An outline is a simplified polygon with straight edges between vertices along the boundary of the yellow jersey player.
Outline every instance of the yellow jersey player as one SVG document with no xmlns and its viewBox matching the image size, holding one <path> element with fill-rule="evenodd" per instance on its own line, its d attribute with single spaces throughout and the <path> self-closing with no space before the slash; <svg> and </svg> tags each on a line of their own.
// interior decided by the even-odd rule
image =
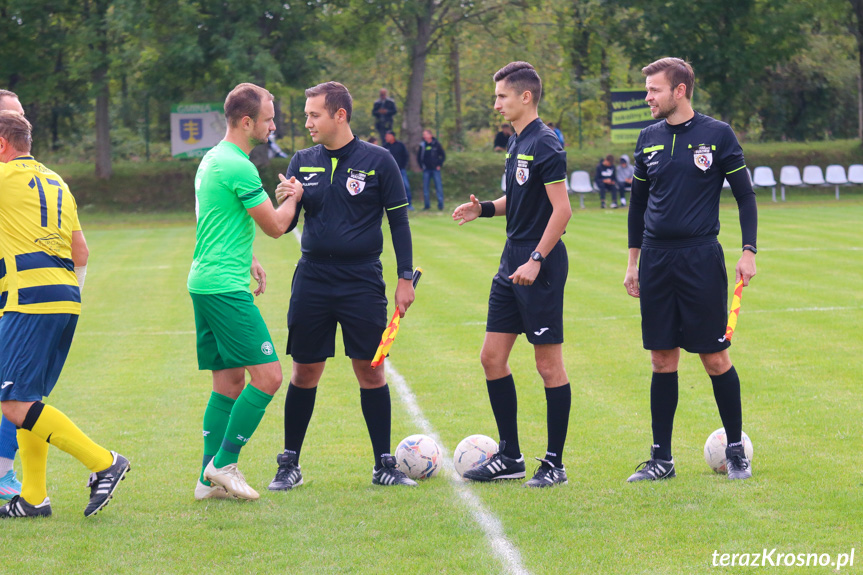
<svg viewBox="0 0 863 575">
<path fill-rule="evenodd" d="M 17 434 L 24 476 L 21 493 L 0 509 L 0 518 L 43 517 L 52 515 L 46 485 L 47 456 L 51 444 L 72 455 L 90 469 L 90 500 L 84 512 L 85 516 L 93 516 L 106 505 L 131 466 L 126 458 L 95 443 L 63 413 L 42 401 L 53 390 L 68 354 L 81 308 L 80 290 L 85 277 L 88 248 L 78 219 L 75 201 L 63 179 L 30 156 L 32 136 L 30 123 L 19 112 L 0 110 L 0 225 L 0 274 L 5 272 L 7 292 L 4 313 L 0 322 L 0 404 L 3 415 L 19 428 Z"/>
</svg>

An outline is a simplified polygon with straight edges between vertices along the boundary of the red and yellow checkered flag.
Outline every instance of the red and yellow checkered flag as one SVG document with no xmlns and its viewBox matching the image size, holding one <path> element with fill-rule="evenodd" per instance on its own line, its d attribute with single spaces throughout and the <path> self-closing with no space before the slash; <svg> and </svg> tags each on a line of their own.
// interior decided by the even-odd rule
<svg viewBox="0 0 863 575">
<path fill-rule="evenodd" d="M 379 346 L 371 363 L 371 367 L 375 368 L 382 364 L 394 342 L 399 330 L 400 322 L 400 317 L 398 307 L 396 309 L 390 323 L 383 332 Z M 413 274 L 413 286 L 415 288 L 423 272 L 422 268 L 417 268 Z"/>
<path fill-rule="evenodd" d="M 726 341 L 730 341 L 733 335 L 737 322 L 741 304 L 743 286 L 743 282 L 741 279 L 735 286 L 725 336 Z"/>
</svg>

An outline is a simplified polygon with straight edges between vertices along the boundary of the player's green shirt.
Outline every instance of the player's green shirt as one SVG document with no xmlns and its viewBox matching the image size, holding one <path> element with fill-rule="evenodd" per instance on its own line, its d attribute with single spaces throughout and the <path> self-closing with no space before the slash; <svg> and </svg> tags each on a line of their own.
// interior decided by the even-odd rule
<svg viewBox="0 0 863 575">
<path fill-rule="evenodd" d="M 223 140 L 204 156 L 198 168 L 195 181 L 197 226 L 194 258 L 188 278 L 188 288 L 191 293 L 206 294 L 224 293 L 249 290 L 253 243 L 255 236 L 255 222 L 246 210 L 270 199 L 264 190 L 256 167 L 249 161 L 249 157 L 236 145 Z"/>
</svg>

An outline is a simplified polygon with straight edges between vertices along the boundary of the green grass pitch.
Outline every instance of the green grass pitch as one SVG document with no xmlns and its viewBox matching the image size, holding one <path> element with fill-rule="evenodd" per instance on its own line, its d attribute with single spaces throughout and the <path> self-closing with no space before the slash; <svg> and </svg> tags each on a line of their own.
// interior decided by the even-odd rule
<svg viewBox="0 0 863 575">
<path fill-rule="evenodd" d="M 565 237 L 571 263 L 566 298 L 564 355 L 574 394 L 565 458 L 570 484 L 553 490 L 525 490 L 519 482 L 468 487 L 497 520 L 528 573 L 650 574 L 747 573 L 753 568 L 712 566 L 713 552 L 843 553 L 857 547 L 852 573 L 860 571 L 863 479 L 860 472 L 863 363 L 863 198 L 851 190 L 840 201 L 803 195 L 779 206 L 761 198 L 757 276 L 745 292 L 731 356 L 742 378 L 744 427 L 755 445 L 753 480 L 732 483 L 710 471 L 701 454 L 708 433 L 721 426 L 708 379 L 696 357 L 683 354 L 674 442 L 678 478 L 657 484 L 625 484 L 635 465 L 647 457 L 650 441 L 648 354 L 641 347 L 638 305 L 621 287 L 626 263 L 626 210 L 575 209 Z M 253 440 L 242 452 L 241 468 L 262 497 L 257 503 L 195 502 L 192 495 L 201 459 L 201 419 L 210 389 L 209 373 L 197 372 L 191 303 L 185 285 L 194 242 L 194 215 L 80 215 L 91 250 L 83 313 L 67 365 L 50 402 L 68 414 L 97 441 L 130 457 L 133 469 L 109 506 L 95 518 L 84 520 L 87 469 L 54 448 L 49 457 L 49 491 L 55 515 L 49 520 L 2 522 L 0 572 L 30 575 L 41 573 L 430 573 L 443 574 L 516 572 L 491 547 L 483 531 L 450 482 L 440 475 L 411 490 L 371 486 L 371 449 L 360 410 L 358 388 L 340 344 L 325 373 L 301 460 L 306 484 L 292 493 L 267 493 L 281 446 L 284 387 L 277 395 Z M 489 286 L 504 240 L 503 218 L 456 226 L 446 213 L 412 215 L 414 262 L 426 270 L 415 303 L 404 320 L 390 358 L 449 452 L 469 433 L 497 436 L 479 360 Z M 275 241 L 259 233 L 255 251 L 268 273 L 268 289 L 257 301 L 270 328 L 288 381 L 291 364 L 284 359 L 285 319 L 298 243 L 291 234 Z M 545 451 L 545 399 L 530 346 L 520 337 L 510 361 L 519 392 L 519 419 L 522 447 L 528 462 Z M 739 228 L 734 201 L 722 200 L 722 237 L 731 276 L 738 256 Z M 419 429 L 393 390 L 393 443 Z M 385 239 L 384 265 L 390 299 L 395 281 L 393 249 Z M 784 567 L 781 573 L 834 573 L 834 567 Z"/>
</svg>

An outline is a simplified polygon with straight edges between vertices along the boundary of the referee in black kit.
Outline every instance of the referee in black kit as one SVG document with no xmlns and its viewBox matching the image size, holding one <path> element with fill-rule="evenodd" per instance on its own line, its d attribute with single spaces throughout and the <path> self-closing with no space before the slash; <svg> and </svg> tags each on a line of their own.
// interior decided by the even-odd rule
<svg viewBox="0 0 863 575">
<path fill-rule="evenodd" d="M 671 447 L 673 420 L 678 400 L 678 366 L 681 347 L 691 353 L 698 353 L 712 382 L 715 399 L 729 442 L 726 452 L 728 479 L 751 478 L 751 466 L 742 446 L 742 418 L 740 381 L 729 357 L 726 335 L 728 281 L 722 247 L 718 244 L 720 195 L 724 179 L 728 180 L 738 205 L 743 253 L 736 266 L 736 280 L 747 285 L 756 272 L 757 207 L 743 152 L 730 126 L 693 110 L 691 104 L 694 76 L 691 66 L 679 58 L 663 58 L 641 69 L 646 78 L 646 100 L 655 119 L 665 119 L 642 130 L 636 146 L 633 183 L 628 218 L 629 259 L 624 284 L 630 296 L 640 298 L 643 346 L 650 351 L 653 371 L 650 394 L 653 440 L 650 459 L 638 466 L 628 482 L 671 478 L 675 476 Z"/>
<path fill-rule="evenodd" d="M 335 355 L 336 324 L 342 327 L 345 354 L 350 357 L 360 388 L 361 406 L 371 440 L 374 456 L 373 484 L 384 485 L 417 485 L 396 468 L 395 458 L 390 453 L 391 411 L 390 396 L 383 369 L 372 369 L 370 365 L 387 322 L 387 301 L 380 257 L 383 248 L 382 217 L 387 215 L 397 262 L 398 278 L 394 301 L 402 316 L 414 300 L 412 277 L 412 247 L 405 192 L 399 169 L 391 154 L 383 148 L 357 139 L 351 131 L 352 98 L 346 87 L 336 82 L 327 82 L 306 90 L 306 126 L 316 146 L 296 152 L 290 163 L 286 177 L 300 180 L 304 193 L 289 231 L 296 227 L 301 208 L 305 215 L 301 244 L 302 255 L 294 275 L 288 318 L 287 353 L 293 357 L 292 375 L 285 402 L 285 451 L 277 456 L 278 470 L 268 489 L 275 491 L 291 489 L 303 483 L 299 463 L 300 451 L 313 412 L 317 386 L 324 371 L 326 359 Z"/>
<path fill-rule="evenodd" d="M 563 327 L 563 294 L 568 272 L 567 251 L 561 239 L 572 213 L 566 189 L 566 155 L 555 133 L 541 121 L 537 110 L 542 94 L 541 79 L 533 66 L 525 62 L 512 62 L 495 73 L 495 109 L 515 128 L 516 134 L 509 139 L 506 156 L 506 195 L 494 201 L 480 202 L 471 194 L 471 201 L 456 208 L 452 217 L 462 224 L 480 217 L 505 215 L 507 219 L 507 239 L 497 273 L 492 280 L 486 330 L 481 356 L 490 401 L 500 436 L 499 452 L 485 463 L 464 474 L 466 479 L 477 481 L 525 478 L 525 463 L 519 447 L 517 420 L 517 394 L 508 359 L 518 334 L 524 333 L 534 348 L 537 369 L 543 380 L 547 402 L 547 452 L 533 478 L 525 483 L 525 487 L 548 487 L 568 482 L 562 458 L 567 431 L 571 401 L 571 392 L 562 357 Z"/>
</svg>

